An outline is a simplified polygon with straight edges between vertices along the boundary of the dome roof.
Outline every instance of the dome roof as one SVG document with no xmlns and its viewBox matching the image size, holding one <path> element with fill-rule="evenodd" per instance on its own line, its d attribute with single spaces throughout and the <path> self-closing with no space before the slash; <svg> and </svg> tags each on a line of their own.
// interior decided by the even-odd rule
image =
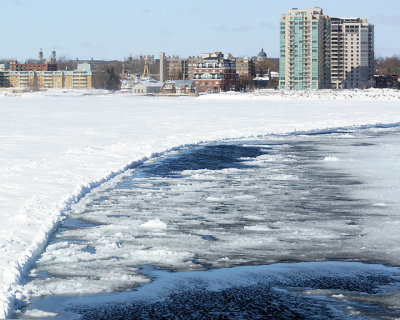
<svg viewBox="0 0 400 320">
<path fill-rule="evenodd" d="M 262 48 L 261 51 L 258 55 L 258 57 L 265 57 L 266 59 L 267 55 Z"/>
</svg>

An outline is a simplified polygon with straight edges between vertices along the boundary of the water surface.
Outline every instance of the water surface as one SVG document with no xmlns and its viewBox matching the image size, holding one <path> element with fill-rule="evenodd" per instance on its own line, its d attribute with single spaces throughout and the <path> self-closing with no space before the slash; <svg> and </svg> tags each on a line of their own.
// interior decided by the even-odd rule
<svg viewBox="0 0 400 320">
<path fill-rule="evenodd" d="M 86 314 L 87 318 L 115 312 L 111 318 L 120 315 L 146 318 L 159 316 L 168 318 L 189 313 L 194 318 L 254 318 L 269 315 L 273 318 L 325 318 L 364 317 L 395 319 L 399 308 L 397 288 L 398 269 L 371 265 L 342 263 L 347 260 L 399 266 L 399 203 L 398 198 L 400 130 L 396 129 L 347 130 L 318 134 L 261 137 L 250 140 L 228 141 L 185 148 L 144 163 L 94 190 L 74 207 L 35 265 L 24 291 L 30 302 L 27 315 L 32 309 L 52 310 L 61 315 L 68 300 L 68 310 Z M 163 287 L 161 299 L 157 290 L 144 300 L 144 291 L 172 275 L 161 270 L 175 271 L 176 277 L 199 277 L 195 285 Z M 292 264 L 277 264 L 273 267 L 256 267 L 250 274 L 261 275 L 257 283 L 248 272 L 244 277 L 241 269 L 225 269 L 235 266 L 263 265 L 286 262 L 327 261 L 340 260 L 341 264 Z M 226 281 L 212 290 L 213 272 L 230 275 L 235 281 Z M 115 301 L 106 307 L 97 305 L 100 299 Z M 276 278 L 280 268 L 285 274 L 285 281 Z M 180 272 L 215 269 L 221 270 L 189 273 Z M 73 297 L 84 294 L 80 303 Z M 241 311 L 239 305 L 251 307 Z M 240 276 L 246 280 L 241 285 Z M 140 290 L 131 292 L 143 284 Z"/>
</svg>

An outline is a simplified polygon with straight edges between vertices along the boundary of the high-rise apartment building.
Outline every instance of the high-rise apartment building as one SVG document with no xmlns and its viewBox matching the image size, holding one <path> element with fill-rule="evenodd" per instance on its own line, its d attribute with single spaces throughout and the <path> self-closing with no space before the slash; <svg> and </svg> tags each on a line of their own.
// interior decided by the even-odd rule
<svg viewBox="0 0 400 320">
<path fill-rule="evenodd" d="M 374 26 L 367 23 L 366 19 L 356 18 L 334 18 L 324 15 L 321 8 L 307 9 L 301 10 L 294 8 L 287 14 L 281 15 L 280 24 L 280 88 L 287 90 L 300 90 L 319 89 L 366 88 L 370 86 L 373 75 L 374 51 Z"/>
<path fill-rule="evenodd" d="M 322 9 L 318 8 L 301 10 L 294 8 L 287 14 L 282 14 L 280 21 L 280 88 L 288 90 L 302 90 L 330 88 L 330 63 L 329 54 L 330 40 L 329 36 L 330 26 L 329 16 L 323 15 Z"/>
<path fill-rule="evenodd" d="M 374 25 L 368 24 L 366 19 L 356 18 L 331 18 L 331 67 L 332 89 L 352 89 L 357 88 L 361 89 L 370 87 L 372 85 L 374 66 Z"/>
</svg>

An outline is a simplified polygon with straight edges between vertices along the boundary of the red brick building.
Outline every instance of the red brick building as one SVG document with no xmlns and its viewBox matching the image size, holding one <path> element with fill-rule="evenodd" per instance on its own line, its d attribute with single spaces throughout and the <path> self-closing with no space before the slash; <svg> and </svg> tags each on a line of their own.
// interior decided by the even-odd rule
<svg viewBox="0 0 400 320">
<path fill-rule="evenodd" d="M 196 57 L 182 58 L 176 57 L 172 57 L 167 59 L 168 77 L 169 80 L 188 80 L 193 79 L 195 72 L 195 68 L 197 67 L 197 63 L 202 60 Z"/>
<path fill-rule="evenodd" d="M 244 58 L 237 58 L 235 59 L 236 63 L 236 71 L 240 78 L 241 77 L 255 77 L 256 73 L 255 71 L 254 60 L 250 58 L 246 57 L 242 57 Z"/>
<path fill-rule="evenodd" d="M 173 57 L 168 59 L 167 60 L 168 70 L 167 74 L 169 75 L 166 77 L 170 80 L 182 80 L 186 78 L 187 80 L 187 66 L 188 60 L 186 59 L 182 59 L 177 57 Z"/>
<path fill-rule="evenodd" d="M 203 54 L 202 59 L 198 62 L 194 72 L 193 81 L 197 92 L 215 92 L 235 90 L 239 90 L 239 77 L 236 72 L 236 65 L 234 59 L 225 59 L 221 51 L 209 54 Z"/>
<path fill-rule="evenodd" d="M 20 64 L 16 61 L 9 61 L 9 70 L 12 71 L 57 71 L 57 66 L 56 64 L 44 63 L 38 63 Z"/>
</svg>

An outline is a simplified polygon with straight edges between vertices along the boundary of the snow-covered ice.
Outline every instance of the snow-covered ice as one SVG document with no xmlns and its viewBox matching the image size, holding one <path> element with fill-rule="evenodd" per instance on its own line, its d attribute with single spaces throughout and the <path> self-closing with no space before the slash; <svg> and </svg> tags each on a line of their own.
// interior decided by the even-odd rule
<svg viewBox="0 0 400 320">
<path fill-rule="evenodd" d="M 399 265 L 400 257 L 398 228 L 400 203 L 394 193 L 382 197 L 378 195 L 381 188 L 399 190 L 400 168 L 392 167 L 388 177 L 375 173 L 364 174 L 370 167 L 385 171 L 375 160 L 376 153 L 388 163 L 396 163 L 399 156 L 393 153 L 394 149 L 400 150 L 400 128 L 352 130 L 353 139 L 342 139 L 341 130 L 327 134 L 266 136 L 257 139 L 251 144 L 249 140 L 227 141 L 200 145 L 168 153 L 127 171 L 95 189 L 72 208 L 68 218 L 54 237 L 31 271 L 32 280 L 22 290 L 24 298 L 55 294 L 100 293 L 128 289 L 150 280 L 134 266 L 151 265 L 163 269 L 184 271 L 211 268 L 226 268 L 239 265 L 274 263 L 281 261 L 317 261 L 335 259 Z M 341 162 L 326 162 L 321 160 L 334 155 L 343 158 Z M 386 206 L 375 206 L 383 200 L 391 204 Z M 342 163 L 346 161 L 351 163 L 346 166 Z"/>
<path fill-rule="evenodd" d="M 15 297 L 18 283 L 70 206 L 92 189 L 137 163 L 181 146 L 223 139 L 292 132 L 308 132 L 340 127 L 361 126 L 372 127 L 377 124 L 390 126 L 400 122 L 400 94 L 395 91 L 363 91 L 303 93 L 289 94 L 265 92 L 247 95 L 227 94 L 201 96 L 197 98 L 184 98 L 138 97 L 130 95 L 86 95 L 68 92 L 57 92 L 16 95 L 0 94 L 0 216 L 2 222 L 0 228 L 0 317 L 6 316 Z M 170 229 L 169 225 L 155 217 L 146 221 L 137 221 L 137 228 L 148 225 L 149 231 L 164 232 Z M 165 261 L 176 259 L 175 254 L 181 255 L 186 253 L 163 253 Z M 294 176 L 275 176 L 279 179 L 295 179 Z M 213 195 L 210 202 L 220 201 Z M 120 250 L 116 241 L 114 250 Z M 260 223 L 259 230 L 267 227 Z M 344 164 L 341 159 L 334 164 Z M 147 280 L 135 278 L 131 281 Z M 387 228 L 393 229 L 388 221 Z M 377 198 L 377 204 L 384 203 Z"/>
</svg>

